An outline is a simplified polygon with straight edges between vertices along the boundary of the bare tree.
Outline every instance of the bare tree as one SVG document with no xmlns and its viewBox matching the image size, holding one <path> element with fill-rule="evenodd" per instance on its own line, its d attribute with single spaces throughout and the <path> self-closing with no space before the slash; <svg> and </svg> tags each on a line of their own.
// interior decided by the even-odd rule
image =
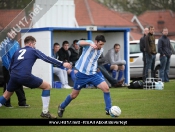
<svg viewBox="0 0 175 132">
<path fill-rule="evenodd" d="M 138 15 L 146 11 L 147 10 L 158 10 L 169 9 L 173 11 L 175 11 L 175 0 L 96 0 L 98 1 L 110 8 L 117 11 L 125 11 L 132 12 L 134 14 Z"/>
</svg>

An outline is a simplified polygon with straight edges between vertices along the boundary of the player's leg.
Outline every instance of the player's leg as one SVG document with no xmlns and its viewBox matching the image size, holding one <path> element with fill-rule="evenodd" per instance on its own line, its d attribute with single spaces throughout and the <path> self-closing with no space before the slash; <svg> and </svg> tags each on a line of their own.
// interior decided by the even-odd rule
<svg viewBox="0 0 175 132">
<path fill-rule="evenodd" d="M 24 79 L 22 79 L 18 80 L 22 82 L 22 85 L 32 88 L 38 88 L 42 89 L 42 93 L 41 97 L 42 99 L 42 103 L 43 107 L 42 108 L 42 112 L 40 116 L 44 118 L 47 118 L 52 119 L 57 117 L 55 115 L 54 117 L 51 113 L 50 115 L 49 109 L 50 97 L 50 93 L 51 85 L 48 83 L 44 81 L 40 78 L 33 75 L 30 75 L 30 78 Z"/>
<path fill-rule="evenodd" d="M 64 101 L 58 106 L 58 116 L 61 117 L 62 117 L 65 109 L 73 99 L 74 99 L 78 96 L 81 89 L 88 81 L 87 78 L 88 80 L 88 76 L 79 72 L 76 74 L 76 80 L 74 84 L 74 87 L 70 95 L 68 95 Z"/>
<path fill-rule="evenodd" d="M 11 97 L 14 92 L 19 86 L 16 82 L 14 78 L 12 77 L 11 77 L 7 86 L 7 88 L 3 95 L 1 96 L 0 97 L 0 107 L 5 104 L 6 101 Z"/>
<path fill-rule="evenodd" d="M 68 69 L 67 71 L 68 75 L 70 75 L 73 82 L 75 83 L 75 78 L 76 80 L 75 74 L 75 70 L 73 69 Z"/>
<path fill-rule="evenodd" d="M 4 95 L 0 96 L 0 107 L 5 104 L 7 100 L 11 97 L 14 92 L 8 92 L 7 90 L 2 94 Z"/>
<path fill-rule="evenodd" d="M 105 106 L 106 114 L 109 115 L 109 109 L 111 108 L 112 104 L 111 103 L 111 99 L 110 94 L 109 87 L 105 81 L 102 82 L 98 85 L 96 86 L 99 88 L 103 91 L 104 95 Z"/>
<path fill-rule="evenodd" d="M 92 79 L 91 77 L 91 83 L 92 83 L 103 91 L 104 95 L 105 106 L 106 114 L 109 115 L 109 110 L 111 107 L 112 106 L 111 101 L 110 93 L 108 84 L 105 82 L 104 78 L 101 77 L 97 74 L 96 73 L 93 77 Z"/>
<path fill-rule="evenodd" d="M 9 81 L 10 77 L 9 72 L 4 65 L 3 67 L 2 65 L 2 70 L 4 81 L 3 88 L 3 92 L 5 92 L 7 87 L 7 85 Z M 13 108 L 10 101 L 10 97 L 4 104 L 4 106 L 8 107 L 9 108 Z"/>
<path fill-rule="evenodd" d="M 44 118 L 54 119 L 57 117 L 55 116 L 51 114 L 50 114 L 49 110 L 50 98 L 50 93 L 51 85 L 48 83 L 44 81 L 43 81 L 41 85 L 38 87 L 42 89 L 42 95 L 41 95 L 43 107 L 42 108 L 42 112 L 40 116 Z"/>
<path fill-rule="evenodd" d="M 58 106 L 58 116 L 61 117 L 62 117 L 65 109 L 70 103 L 72 100 L 76 98 L 79 94 L 80 90 L 77 90 L 73 89 L 71 94 L 67 96 L 65 100 Z"/>
<path fill-rule="evenodd" d="M 43 81 L 41 85 L 38 87 L 42 89 L 42 95 L 41 95 L 43 107 L 42 111 L 44 114 L 48 113 L 49 109 L 50 97 L 50 88 L 51 88 L 50 84 L 44 81 Z"/>
</svg>

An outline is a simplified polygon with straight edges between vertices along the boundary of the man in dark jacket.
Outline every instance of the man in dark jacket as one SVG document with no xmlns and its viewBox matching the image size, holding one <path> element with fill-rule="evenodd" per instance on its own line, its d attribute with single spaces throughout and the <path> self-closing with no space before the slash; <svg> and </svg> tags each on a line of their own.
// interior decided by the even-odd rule
<svg viewBox="0 0 175 132">
<path fill-rule="evenodd" d="M 168 78 L 170 65 L 170 60 L 172 53 L 172 51 L 170 41 L 167 36 L 168 34 L 168 30 L 167 28 L 163 28 L 162 32 L 163 34 L 161 38 L 159 39 L 158 44 L 158 51 L 160 54 L 160 72 L 159 76 L 162 80 L 164 82 L 169 82 L 169 76 Z"/>
<path fill-rule="evenodd" d="M 68 49 L 69 49 L 69 42 L 67 41 L 63 41 L 62 46 L 62 47 L 58 52 L 59 58 L 58 58 L 60 61 L 67 62 L 71 64 L 73 63 L 70 61 L 70 57 L 71 53 Z M 70 75 L 72 79 L 73 82 L 75 82 L 75 73 L 77 73 L 77 71 L 73 69 L 67 69 L 68 76 L 69 75 Z"/>
<path fill-rule="evenodd" d="M 78 40 L 74 40 L 73 43 L 69 49 L 70 53 L 71 53 L 70 57 L 70 61 L 71 61 L 73 66 L 75 66 L 76 61 L 79 59 L 80 55 L 80 49 L 79 45 L 77 45 Z"/>
<path fill-rule="evenodd" d="M 67 41 L 63 41 L 62 46 L 58 53 L 59 57 L 59 60 L 65 62 L 69 62 L 70 64 L 70 53 L 68 49 L 69 49 L 69 42 Z"/>
<path fill-rule="evenodd" d="M 144 34 L 142 38 L 141 36 L 140 43 L 140 50 L 143 54 L 143 76 L 142 77 L 144 82 L 146 80 L 145 71 L 146 67 L 146 63 L 145 52 L 145 38 L 149 31 L 148 28 L 145 28 L 144 30 Z"/>
<path fill-rule="evenodd" d="M 145 69 L 146 74 L 146 78 L 148 78 L 148 72 L 149 74 L 150 72 L 150 76 L 149 77 L 153 77 L 154 73 L 154 68 L 155 64 L 156 54 L 157 52 L 156 51 L 155 38 L 153 34 L 154 34 L 154 27 L 152 26 L 149 27 L 149 32 L 147 36 L 145 38 L 145 49 L 146 65 L 146 71 Z"/>
</svg>

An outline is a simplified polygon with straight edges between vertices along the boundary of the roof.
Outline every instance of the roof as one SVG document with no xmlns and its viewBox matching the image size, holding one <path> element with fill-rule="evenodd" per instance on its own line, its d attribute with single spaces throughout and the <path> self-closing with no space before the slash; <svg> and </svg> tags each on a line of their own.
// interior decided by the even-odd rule
<svg viewBox="0 0 175 132">
<path fill-rule="evenodd" d="M 102 4 L 97 2 L 94 0 L 74 0 L 75 6 L 75 13 L 76 19 L 78 23 L 79 26 L 92 26 L 90 25 L 99 26 L 108 26 L 127 27 L 131 27 L 136 26 L 133 23 L 122 17 L 116 12 L 111 10 Z"/>
<path fill-rule="evenodd" d="M 119 12 L 119 15 L 129 21 L 131 21 L 134 16 L 135 15 L 130 12 Z"/>
<path fill-rule="evenodd" d="M 130 40 L 140 40 L 140 38 L 144 35 L 140 33 L 130 32 Z"/>
<path fill-rule="evenodd" d="M 14 10 L 0 10 L 0 17 L 1 19 L 0 24 L 4 29 L 9 23 L 10 25 L 11 21 L 23 10 L 16 10 L 12 9 Z"/>
<path fill-rule="evenodd" d="M 28 24 L 23 20 L 25 19 L 21 19 L 24 17 L 25 13 L 26 12 L 22 12 L 24 11 L 20 9 L 13 9 L 11 10 L 7 9 L 3 9 L 5 10 L 0 10 L 0 17 L 1 19 L 0 24 L 0 28 L 4 28 L 3 29 L 7 26 L 12 27 L 16 26 L 17 23 L 21 28 L 23 28 L 22 25 L 23 24 L 18 23 L 21 21 L 25 26 L 26 28 L 29 23 Z"/>
<path fill-rule="evenodd" d="M 171 32 L 175 32 L 175 25 L 174 27 L 175 21 L 175 13 L 170 10 L 158 10 L 154 11 L 147 11 L 142 14 L 139 16 L 138 17 L 143 26 L 147 26 L 151 25 L 154 26 L 155 30 L 155 32 L 161 32 L 161 31 L 163 27 L 167 27 L 169 31 L 169 33 Z M 164 25 L 162 25 L 159 29 L 158 22 L 158 21 L 164 21 Z"/>
</svg>

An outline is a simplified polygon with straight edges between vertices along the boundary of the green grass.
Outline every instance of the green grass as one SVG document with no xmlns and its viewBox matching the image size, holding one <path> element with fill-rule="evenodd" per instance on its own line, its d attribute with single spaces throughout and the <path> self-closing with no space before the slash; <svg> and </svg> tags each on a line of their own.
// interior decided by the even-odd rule
<svg viewBox="0 0 175 132">
<path fill-rule="evenodd" d="M 127 89 L 126 87 L 120 88 L 112 88 L 110 89 L 112 101 L 112 105 L 117 105 L 121 108 L 122 112 L 120 118 L 175 118 L 175 80 L 171 80 L 169 83 L 165 83 L 165 87 L 164 90 L 157 90 Z M 69 126 L 28 126 L 24 127 L 20 126 L 0 126 L 0 132 L 49 132 L 55 132 L 59 131 L 66 132 L 90 132 L 88 131 L 95 132 L 97 131 L 102 132 L 175 132 L 175 127 L 165 126 L 141 126 L 137 127 L 133 126 L 73 126 L 75 127 Z M 79 96 L 74 100 L 70 104 L 66 109 L 64 114 L 64 118 L 112 118 L 109 116 L 105 115 L 103 94 L 101 90 L 97 89 L 82 89 Z M 41 94 L 41 89 L 24 89 L 26 94 L 27 102 L 32 107 L 28 108 L 18 108 L 17 103 L 17 98 L 15 94 L 11 98 L 11 102 L 14 108 L 10 109 L 3 106 L 0 109 L 0 118 L 40 118 L 40 114 L 42 109 Z M 65 98 L 71 91 L 67 89 L 52 89 L 51 92 L 50 108 L 50 112 L 57 115 L 57 107 Z"/>
</svg>

